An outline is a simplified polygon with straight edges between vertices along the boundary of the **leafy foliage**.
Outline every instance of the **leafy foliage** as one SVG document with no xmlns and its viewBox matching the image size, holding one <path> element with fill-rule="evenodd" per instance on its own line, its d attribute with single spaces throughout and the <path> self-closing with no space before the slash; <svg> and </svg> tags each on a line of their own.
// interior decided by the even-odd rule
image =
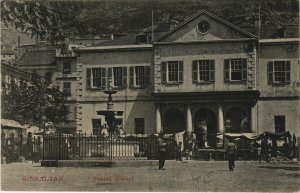
<svg viewBox="0 0 300 193">
<path fill-rule="evenodd" d="M 24 79 L 18 84 L 12 80 L 11 85 L 11 93 L 2 95 L 1 105 L 2 115 L 3 118 L 15 120 L 23 124 L 31 124 L 41 126 L 46 122 L 58 123 L 66 119 L 68 112 L 67 108 L 64 103 L 65 103 L 65 95 L 56 88 L 50 88 L 48 87 L 50 83 L 49 78 L 42 77 L 38 75 L 34 72 Z"/>
</svg>

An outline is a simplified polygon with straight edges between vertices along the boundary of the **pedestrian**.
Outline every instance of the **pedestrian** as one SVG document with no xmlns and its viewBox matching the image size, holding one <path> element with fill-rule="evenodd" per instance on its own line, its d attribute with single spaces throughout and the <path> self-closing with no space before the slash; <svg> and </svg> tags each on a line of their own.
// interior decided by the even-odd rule
<svg viewBox="0 0 300 193">
<path fill-rule="evenodd" d="M 182 156 L 181 152 L 182 146 L 182 142 L 179 142 L 176 146 L 176 160 L 178 161 L 182 161 Z"/>
<path fill-rule="evenodd" d="M 159 155 L 158 153 L 159 159 L 159 170 L 164 170 L 165 157 L 166 149 L 166 141 L 165 143 L 163 136 L 164 138 L 164 134 L 162 131 L 159 135 L 158 141 L 159 151 Z"/>
<path fill-rule="evenodd" d="M 234 164 L 235 160 L 235 156 L 237 149 L 235 144 L 234 144 L 232 139 L 230 137 L 229 142 L 227 145 L 227 152 L 229 163 L 229 169 L 230 171 L 234 171 L 235 163 Z"/>
<path fill-rule="evenodd" d="M 261 157 L 262 153 L 261 154 L 262 150 L 261 145 L 258 145 L 257 149 L 257 153 L 258 161 L 261 162 L 261 159 L 262 155 Z"/>
<path fill-rule="evenodd" d="M 272 149 L 271 144 L 270 142 L 267 147 L 266 160 L 266 162 L 270 162 L 271 160 L 271 155 L 272 157 L 271 152 L 271 147 Z"/>
</svg>

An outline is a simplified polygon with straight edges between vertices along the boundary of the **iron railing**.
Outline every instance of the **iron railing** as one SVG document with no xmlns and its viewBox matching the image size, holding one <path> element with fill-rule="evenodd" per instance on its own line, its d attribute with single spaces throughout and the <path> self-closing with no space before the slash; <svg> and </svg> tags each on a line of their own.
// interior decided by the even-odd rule
<svg viewBox="0 0 300 193">
<path fill-rule="evenodd" d="M 88 134 L 84 134 L 68 135 L 64 134 L 44 135 L 43 144 L 43 159 L 46 160 L 121 160 L 142 159 L 153 160 L 158 158 L 158 145 L 157 136 L 153 135 L 113 135 L 105 136 Z M 175 159 L 175 152 L 176 142 L 171 136 L 170 138 L 164 138 L 167 143 L 166 152 L 166 159 Z"/>
</svg>

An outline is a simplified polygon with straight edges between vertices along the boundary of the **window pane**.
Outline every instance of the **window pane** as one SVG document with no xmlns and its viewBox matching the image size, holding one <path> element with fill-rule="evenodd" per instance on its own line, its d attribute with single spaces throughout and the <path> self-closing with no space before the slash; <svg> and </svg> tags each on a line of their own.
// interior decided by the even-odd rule
<svg viewBox="0 0 300 193">
<path fill-rule="evenodd" d="M 285 65 L 290 63 L 288 62 L 290 61 L 275 61 L 274 64 L 274 81 L 278 83 L 284 83 L 289 82 L 289 78 L 291 77 L 288 77 L 290 70 L 290 69 L 289 65 Z"/>
<path fill-rule="evenodd" d="M 179 77 L 178 75 L 179 73 L 178 62 L 168 62 L 168 81 L 173 82 L 178 82 Z"/>
<path fill-rule="evenodd" d="M 274 116 L 275 130 L 275 132 L 285 132 L 285 116 Z"/>
<path fill-rule="evenodd" d="M 202 60 L 198 61 L 199 63 L 198 62 L 199 68 L 198 68 L 199 70 L 199 80 L 202 81 L 209 81 L 209 60 Z"/>
<path fill-rule="evenodd" d="M 122 68 L 120 67 L 115 67 L 117 68 L 113 68 L 113 85 L 116 86 L 122 86 Z"/>
<path fill-rule="evenodd" d="M 236 60 L 232 60 L 230 61 L 231 75 L 231 80 L 242 80 L 242 63 L 240 59 L 234 59 Z"/>
<path fill-rule="evenodd" d="M 144 85 L 144 80 L 145 76 L 144 71 L 144 67 L 142 66 L 139 66 L 135 67 L 135 72 L 136 84 L 137 86 L 141 86 Z"/>
</svg>

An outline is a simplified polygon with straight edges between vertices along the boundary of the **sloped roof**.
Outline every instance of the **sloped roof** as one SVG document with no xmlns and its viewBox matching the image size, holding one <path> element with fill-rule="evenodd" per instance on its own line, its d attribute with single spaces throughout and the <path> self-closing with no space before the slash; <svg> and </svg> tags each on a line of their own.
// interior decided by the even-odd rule
<svg viewBox="0 0 300 193">
<path fill-rule="evenodd" d="M 233 24 L 222 19 L 208 11 L 204 10 L 200 10 L 200 11 L 193 15 L 189 18 L 184 21 L 174 28 L 158 37 L 154 39 L 154 43 L 156 41 L 160 41 L 169 35 L 180 29 L 187 24 L 195 19 L 199 16 L 203 14 L 205 14 L 213 18 L 226 25 L 235 30 L 240 32 L 245 35 L 250 37 L 251 38 L 256 38 L 256 36 L 249 32 Z"/>
<path fill-rule="evenodd" d="M 37 50 L 31 49 L 33 50 L 27 50 L 16 62 L 17 65 L 22 66 L 39 66 L 43 65 L 45 66 L 53 64 L 55 62 L 56 50 L 54 49 L 47 49 L 43 50 L 35 49 Z"/>
</svg>

